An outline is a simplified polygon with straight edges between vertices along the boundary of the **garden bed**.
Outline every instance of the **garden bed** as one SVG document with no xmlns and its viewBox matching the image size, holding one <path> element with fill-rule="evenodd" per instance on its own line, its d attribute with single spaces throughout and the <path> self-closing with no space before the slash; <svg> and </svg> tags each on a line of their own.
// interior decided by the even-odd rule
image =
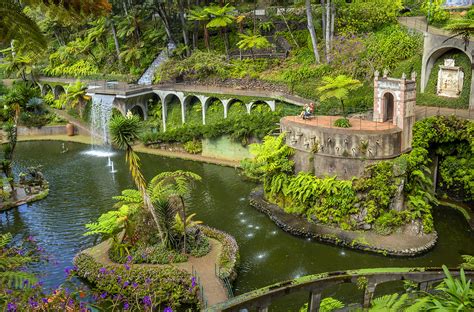
<svg viewBox="0 0 474 312">
<path fill-rule="evenodd" d="M 325 225 L 312 223 L 300 216 L 286 213 L 283 209 L 276 205 L 268 202 L 264 199 L 263 188 L 258 188 L 250 193 L 250 204 L 258 210 L 266 214 L 282 229 L 291 234 L 307 238 L 313 238 L 320 241 L 349 247 L 354 249 L 379 253 L 384 255 L 399 256 L 415 256 L 426 252 L 433 248 L 437 240 L 437 233 L 435 232 L 429 234 L 415 235 L 410 235 L 404 232 L 397 232 L 386 236 L 380 235 L 372 231 L 351 231 Z"/>
</svg>

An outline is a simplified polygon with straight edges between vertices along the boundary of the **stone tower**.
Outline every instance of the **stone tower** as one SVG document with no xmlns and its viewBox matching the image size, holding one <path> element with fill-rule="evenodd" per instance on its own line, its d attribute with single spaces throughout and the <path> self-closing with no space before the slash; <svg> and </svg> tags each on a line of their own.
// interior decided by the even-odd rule
<svg viewBox="0 0 474 312">
<path fill-rule="evenodd" d="M 401 143 L 401 151 L 404 152 L 411 149 L 412 137 L 412 132 L 415 119 L 416 91 L 416 75 L 412 72 L 411 79 L 407 79 L 405 74 L 399 79 L 387 77 L 387 71 L 384 71 L 383 77 L 379 77 L 379 73 L 375 71 L 374 86 L 374 111 L 373 120 L 377 122 L 391 122 L 402 130 Z"/>
</svg>

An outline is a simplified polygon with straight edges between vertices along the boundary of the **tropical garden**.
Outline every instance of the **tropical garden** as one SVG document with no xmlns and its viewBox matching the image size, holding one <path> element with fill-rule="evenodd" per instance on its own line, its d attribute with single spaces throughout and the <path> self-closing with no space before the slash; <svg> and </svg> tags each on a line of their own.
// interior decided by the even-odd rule
<svg viewBox="0 0 474 312">
<path fill-rule="evenodd" d="M 367 166 L 362 176 L 345 181 L 333 176 L 317 177 L 309 171 L 295 174 L 294 151 L 285 143 L 286 133 L 279 134 L 279 120 L 284 116 L 300 114 L 300 108 L 277 99 L 275 111 L 267 103 L 275 98 L 234 96 L 224 119 L 224 107 L 216 94 L 202 94 L 211 98 L 206 109 L 196 97 L 185 107 L 186 123 L 182 123 L 182 109 L 177 98 L 168 103 L 166 131 L 163 120 L 163 105 L 157 97 L 149 99 L 146 121 L 135 115 L 114 111 L 107 129 L 121 162 L 127 165 L 127 174 L 119 178 L 130 182 L 116 192 L 109 209 L 80 225 L 85 247 L 72 259 L 60 286 L 46 287 L 37 269 L 48 265 L 48 246 L 43 246 L 32 236 L 21 237 L 5 231 L 25 206 L 11 214 L 3 213 L 22 191 L 30 203 L 47 197 L 50 185 L 37 163 L 27 167 L 17 161 L 19 130 L 65 125 L 70 118 L 90 127 L 92 102 L 87 92 L 90 80 L 110 80 L 135 83 L 158 56 L 166 56 L 153 75 L 153 84 L 182 84 L 279 92 L 318 103 L 318 115 L 339 115 L 333 126 L 351 128 L 349 116 L 366 114 L 372 108 L 374 72 L 386 70 L 394 77 L 421 72 L 422 36 L 397 22 L 401 16 L 425 16 L 430 25 L 447 30 L 468 45 L 473 31 L 474 8 L 458 11 L 446 11 L 441 0 L 273 1 L 198 1 L 112 0 L 24 1 L 0 0 L 0 118 L 2 151 L 0 161 L 0 310 L 7 311 L 197 311 L 207 308 L 206 293 L 193 264 L 206 262 L 212 274 L 232 296 L 232 281 L 237 291 L 269 284 L 274 275 L 252 284 L 253 274 L 266 269 L 257 265 L 271 252 L 256 253 L 249 240 L 258 234 L 260 225 L 251 224 L 246 197 L 234 197 L 239 219 L 233 219 L 232 195 L 251 185 L 262 184 L 263 199 L 288 215 L 300 217 L 307 222 L 353 232 L 371 232 L 384 237 L 398 232 L 403 226 L 415 224 L 421 234 L 436 233 L 435 210 L 453 206 L 469 220 L 474 199 L 474 122 L 440 115 L 418 121 L 414 126 L 412 150 L 394 159 Z M 471 311 L 474 307 L 474 289 L 468 275 L 473 268 L 472 244 L 466 239 L 463 250 L 454 252 L 452 263 L 464 262 L 458 278 L 443 266 L 445 278 L 432 292 L 421 292 L 408 282 L 402 291 L 373 299 L 370 311 Z M 250 150 L 254 158 L 242 160 L 240 172 L 221 171 L 204 164 L 197 175 L 185 161 L 174 167 L 159 157 L 151 160 L 136 151 L 138 143 L 146 149 L 161 148 L 200 155 L 204 141 L 225 137 Z M 452 50 L 443 54 L 433 66 L 438 67 L 444 58 L 453 58 L 464 72 L 464 87 L 458 99 L 436 96 L 436 70 L 430 75 L 425 93 L 418 93 L 417 105 L 468 109 L 472 64 L 464 51 Z M 307 241 L 291 241 L 266 224 L 263 246 L 275 235 L 283 244 L 300 248 L 274 257 L 266 264 L 279 278 L 292 252 L 304 259 Z M 80 171 L 88 172 L 91 163 L 67 172 L 65 164 L 74 164 L 79 159 L 70 157 L 63 143 L 60 163 L 48 166 L 70 174 L 68 183 L 80 185 Z M 212 180 L 220 182 L 219 191 L 229 198 L 220 222 L 206 222 L 217 207 L 209 191 Z M 347 303 L 328 296 L 321 301 L 321 311 L 341 310 Z M 401 193 L 405 201 L 402 210 L 393 209 L 393 201 Z M 83 197 L 104 196 L 97 187 L 92 193 L 84 192 Z M 283 276 L 288 280 L 309 272 L 303 270 Z M 58 156 L 45 148 L 44 161 Z M 209 227 L 227 223 L 232 223 L 224 231 Z M 162 165 L 159 171 L 146 171 L 152 163 Z M 236 280 L 237 274 L 249 276 L 246 284 Z M 54 88 L 44 78 L 59 79 Z M 245 249 L 242 265 L 238 241 Z M 337 256 L 347 265 L 344 249 Z"/>
</svg>

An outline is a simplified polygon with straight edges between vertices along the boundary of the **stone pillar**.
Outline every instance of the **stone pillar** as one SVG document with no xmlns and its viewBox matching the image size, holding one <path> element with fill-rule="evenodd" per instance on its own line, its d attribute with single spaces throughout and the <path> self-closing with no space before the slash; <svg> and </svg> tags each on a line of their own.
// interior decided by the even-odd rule
<svg viewBox="0 0 474 312">
<path fill-rule="evenodd" d="M 185 99 L 180 99 L 181 105 L 181 110 L 182 120 L 182 124 L 185 124 L 186 118 L 186 108 Z"/>
<path fill-rule="evenodd" d="M 366 287 L 364 292 L 363 305 L 364 308 L 369 308 L 370 306 L 370 302 L 372 301 L 376 287 L 376 284 L 369 281 L 368 285 Z"/>
<path fill-rule="evenodd" d="M 163 127 L 163 131 L 166 131 L 166 125 L 167 111 L 166 98 L 162 98 L 162 117 Z"/>
<path fill-rule="evenodd" d="M 471 79 L 470 93 L 469 104 L 469 108 L 470 110 L 474 110 L 474 63 L 472 63 L 471 66 L 471 74 L 472 72 Z M 474 55 L 473 58 L 474 60 Z"/>
<path fill-rule="evenodd" d="M 245 104 L 247 109 L 247 113 L 250 114 L 252 106 L 254 102 L 250 102 L 249 104 Z"/>
<path fill-rule="evenodd" d="M 206 125 L 206 118 L 207 106 L 208 98 L 206 98 L 202 103 L 202 119 L 203 125 Z"/>
<path fill-rule="evenodd" d="M 221 100 L 222 105 L 223 103 L 224 109 L 224 118 L 225 120 L 228 116 L 229 102 L 233 99 L 225 99 Z"/>
<path fill-rule="evenodd" d="M 320 308 L 321 298 L 321 292 L 311 291 L 310 293 L 308 307 L 308 312 L 318 312 Z"/>
</svg>

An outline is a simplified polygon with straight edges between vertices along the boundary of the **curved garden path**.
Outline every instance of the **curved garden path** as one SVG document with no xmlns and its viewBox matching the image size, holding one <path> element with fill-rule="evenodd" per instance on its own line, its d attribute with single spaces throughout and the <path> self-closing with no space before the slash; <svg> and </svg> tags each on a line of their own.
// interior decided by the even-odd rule
<svg viewBox="0 0 474 312">
<path fill-rule="evenodd" d="M 149 267 L 157 268 L 171 266 L 185 271 L 199 278 L 200 286 L 203 290 L 205 300 L 208 306 L 223 302 L 228 300 L 227 291 L 219 277 L 216 276 L 215 271 L 216 264 L 222 249 L 222 244 L 215 239 L 209 238 L 211 249 L 207 255 L 197 258 L 190 255 L 187 262 L 170 264 L 130 264 L 131 267 Z M 93 247 L 87 249 L 82 252 L 87 254 L 94 258 L 95 261 L 104 265 L 115 266 L 119 266 L 123 265 L 112 261 L 108 256 L 108 252 L 110 248 L 110 240 L 107 240 Z"/>
</svg>

